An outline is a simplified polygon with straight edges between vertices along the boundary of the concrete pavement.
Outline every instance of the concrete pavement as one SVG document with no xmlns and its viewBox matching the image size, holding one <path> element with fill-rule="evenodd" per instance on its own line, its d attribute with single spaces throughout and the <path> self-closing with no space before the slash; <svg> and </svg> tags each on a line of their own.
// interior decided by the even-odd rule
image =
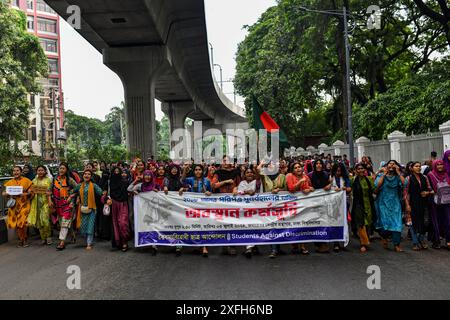
<svg viewBox="0 0 450 320">
<path fill-rule="evenodd" d="M 356 241 L 350 244 L 347 252 L 321 255 L 313 252 L 310 256 L 290 255 L 281 256 L 274 260 L 268 259 L 269 247 L 261 247 L 261 255 L 255 256 L 250 260 L 241 255 L 234 257 L 221 255 L 221 248 L 211 248 L 209 258 L 203 258 L 198 254 L 193 253 L 191 248 L 185 248 L 182 256 L 177 258 L 171 248 L 162 248 L 157 256 L 152 256 L 148 249 L 131 249 L 127 252 L 111 251 L 110 242 L 98 242 L 93 251 L 87 252 L 81 244 L 69 245 L 65 251 L 57 252 L 54 247 L 41 246 L 36 238 L 30 248 L 16 248 L 14 243 L 0 245 L 0 299 L 253 299 L 257 300 L 272 299 L 450 299 L 450 252 L 446 250 L 411 251 L 409 242 L 403 244 L 406 253 L 397 253 L 383 250 L 379 241 L 374 243 L 371 251 L 364 255 L 360 254 Z M 66 272 L 69 265 L 78 265 L 81 270 L 81 290 L 69 290 L 65 284 L 69 276 Z M 369 290 L 366 285 L 369 275 L 366 271 L 369 265 L 378 265 L 381 269 L 381 290 Z M 283 246 L 284 251 L 289 251 L 289 246 Z"/>
</svg>

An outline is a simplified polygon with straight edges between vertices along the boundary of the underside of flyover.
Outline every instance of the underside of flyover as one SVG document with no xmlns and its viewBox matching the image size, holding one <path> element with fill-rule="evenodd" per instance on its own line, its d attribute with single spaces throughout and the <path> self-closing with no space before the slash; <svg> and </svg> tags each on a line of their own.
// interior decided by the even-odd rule
<svg viewBox="0 0 450 320">
<path fill-rule="evenodd" d="M 225 125 L 229 128 L 235 124 L 239 128 L 246 127 L 245 110 L 233 104 L 222 92 L 214 79 L 209 56 L 204 0 L 45 0 L 58 14 L 69 22 L 73 21 L 75 11 L 69 6 L 79 6 L 81 14 L 81 28 L 76 30 L 103 55 L 104 63 L 120 77 L 124 86 L 127 124 L 127 143 L 130 151 L 145 158 L 156 154 L 154 98 L 162 102 L 162 109 L 169 117 L 172 130 L 183 127 L 186 117 L 208 123 L 208 128 L 214 127 L 220 129 Z"/>
</svg>

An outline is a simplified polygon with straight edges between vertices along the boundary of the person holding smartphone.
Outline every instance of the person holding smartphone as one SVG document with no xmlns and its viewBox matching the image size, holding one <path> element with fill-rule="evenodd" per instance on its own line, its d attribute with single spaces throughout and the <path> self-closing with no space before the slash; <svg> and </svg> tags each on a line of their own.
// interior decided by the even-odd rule
<svg viewBox="0 0 450 320">
<path fill-rule="evenodd" d="M 400 246 L 401 238 L 401 234 L 403 226 L 402 221 L 402 211 L 401 200 L 403 196 L 403 187 L 405 183 L 405 180 L 401 173 L 400 164 L 394 160 L 390 160 L 383 174 L 378 176 L 375 182 L 375 185 L 377 197 L 375 204 L 377 210 L 378 216 L 376 227 L 382 238 L 383 247 L 388 250 L 388 238 L 392 236 L 392 241 L 396 252 L 403 252 Z"/>
</svg>

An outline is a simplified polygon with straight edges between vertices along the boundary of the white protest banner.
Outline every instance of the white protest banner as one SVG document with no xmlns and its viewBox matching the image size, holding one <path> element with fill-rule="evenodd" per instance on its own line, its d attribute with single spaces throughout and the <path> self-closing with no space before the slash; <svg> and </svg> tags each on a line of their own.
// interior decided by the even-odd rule
<svg viewBox="0 0 450 320">
<path fill-rule="evenodd" d="M 6 193 L 11 196 L 23 195 L 23 187 L 21 186 L 6 186 Z"/>
<path fill-rule="evenodd" d="M 281 244 L 287 243 L 348 241 L 346 198 L 345 192 L 317 190 L 309 195 L 284 193 L 276 194 L 265 193 L 252 196 L 233 196 L 229 194 L 220 194 L 208 196 L 196 193 L 186 193 L 181 196 L 175 192 L 170 192 L 167 196 L 162 192 L 141 193 L 134 198 L 135 230 L 135 247 L 142 247 L 154 245 L 177 246 L 205 246 Z"/>
</svg>

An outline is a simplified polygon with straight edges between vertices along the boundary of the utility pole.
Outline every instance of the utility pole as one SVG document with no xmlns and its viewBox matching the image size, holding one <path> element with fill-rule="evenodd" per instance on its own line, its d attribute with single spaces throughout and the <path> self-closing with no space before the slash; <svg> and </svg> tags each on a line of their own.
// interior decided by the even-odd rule
<svg viewBox="0 0 450 320">
<path fill-rule="evenodd" d="M 350 54 L 349 35 L 348 31 L 347 10 L 345 6 L 343 7 L 344 29 L 345 48 L 346 60 L 346 82 L 347 96 L 348 128 L 348 138 L 349 150 L 350 164 L 352 168 L 354 165 L 354 148 L 353 135 L 352 112 L 352 100 L 351 93 L 350 70 Z"/>
</svg>

